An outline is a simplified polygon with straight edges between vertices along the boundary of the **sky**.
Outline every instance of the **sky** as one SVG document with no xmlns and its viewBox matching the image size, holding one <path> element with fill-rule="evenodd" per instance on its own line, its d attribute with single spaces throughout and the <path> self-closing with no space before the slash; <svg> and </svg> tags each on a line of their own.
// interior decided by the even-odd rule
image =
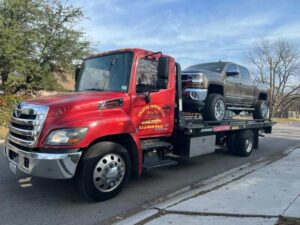
<svg viewBox="0 0 300 225">
<path fill-rule="evenodd" d="M 86 0 L 69 0 L 71 4 L 77 7 L 81 7 L 86 17 L 79 25 L 87 34 L 87 38 L 98 51 L 105 51 L 123 48 L 141 48 L 154 51 L 161 51 L 166 54 L 173 56 L 184 68 L 190 65 L 212 61 L 231 61 L 242 64 L 247 64 L 246 56 L 259 40 L 286 40 L 296 46 L 300 46 L 300 0 L 193 0 Z"/>
</svg>

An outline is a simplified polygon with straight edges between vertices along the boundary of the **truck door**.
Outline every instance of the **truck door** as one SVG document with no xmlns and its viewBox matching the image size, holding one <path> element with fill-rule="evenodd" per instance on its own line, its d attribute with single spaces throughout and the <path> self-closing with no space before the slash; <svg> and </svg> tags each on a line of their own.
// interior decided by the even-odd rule
<svg viewBox="0 0 300 225">
<path fill-rule="evenodd" d="M 158 72 L 158 61 L 155 59 L 150 59 L 142 57 L 138 59 L 138 61 L 135 73 L 135 90 L 132 96 L 132 110 L 131 112 L 133 120 L 138 132 L 139 138 L 146 138 L 171 134 L 173 127 L 174 116 L 175 96 L 175 87 L 170 78 L 170 74 L 174 74 L 173 67 L 169 67 L 169 73 L 167 77 L 161 77 Z M 165 88 L 156 89 L 158 82 L 165 82 Z M 149 97 L 147 102 L 147 96 Z"/>
<path fill-rule="evenodd" d="M 253 106 L 254 102 L 255 104 L 254 84 L 254 83 L 250 76 L 249 72 L 245 67 L 239 66 L 241 83 L 241 97 L 242 97 L 244 101 L 242 103 L 247 106 Z"/>
<path fill-rule="evenodd" d="M 238 70 L 237 65 L 231 63 L 227 65 L 227 66 L 225 74 L 226 78 L 225 87 L 225 97 L 226 103 L 228 103 L 231 105 L 240 104 L 241 101 L 239 100 L 241 99 L 240 94 L 240 78 Z"/>
</svg>

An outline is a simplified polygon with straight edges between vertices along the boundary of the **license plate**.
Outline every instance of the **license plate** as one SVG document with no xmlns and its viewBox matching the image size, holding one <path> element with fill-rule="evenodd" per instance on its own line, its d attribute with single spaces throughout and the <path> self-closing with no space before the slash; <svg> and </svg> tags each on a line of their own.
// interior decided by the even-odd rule
<svg viewBox="0 0 300 225">
<path fill-rule="evenodd" d="M 17 167 L 16 164 L 15 164 L 11 162 L 10 163 L 10 168 L 12 171 L 12 172 L 16 174 Z"/>
</svg>

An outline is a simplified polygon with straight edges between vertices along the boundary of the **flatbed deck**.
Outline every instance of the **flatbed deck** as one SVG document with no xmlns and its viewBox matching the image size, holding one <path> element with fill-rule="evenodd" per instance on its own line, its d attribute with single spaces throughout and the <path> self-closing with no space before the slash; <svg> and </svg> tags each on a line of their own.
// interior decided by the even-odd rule
<svg viewBox="0 0 300 225">
<path fill-rule="evenodd" d="M 221 122 L 210 121 L 204 122 L 201 120 L 186 120 L 185 122 L 185 126 L 181 126 L 179 129 L 183 131 L 185 134 L 193 137 L 202 136 L 212 135 L 217 134 L 221 132 L 233 132 L 241 130 L 251 129 L 255 129 L 264 131 L 266 133 L 271 133 L 272 129 L 273 124 L 275 123 L 270 120 L 250 120 L 232 119 L 228 119 Z"/>
</svg>

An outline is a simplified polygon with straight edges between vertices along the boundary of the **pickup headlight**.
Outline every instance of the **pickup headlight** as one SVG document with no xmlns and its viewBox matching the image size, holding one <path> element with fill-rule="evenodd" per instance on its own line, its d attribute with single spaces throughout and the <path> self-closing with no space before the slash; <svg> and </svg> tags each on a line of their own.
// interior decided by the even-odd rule
<svg viewBox="0 0 300 225">
<path fill-rule="evenodd" d="M 200 75 L 194 75 L 196 76 L 192 76 L 192 83 L 197 83 L 202 84 L 203 82 L 203 77 Z"/>
<path fill-rule="evenodd" d="M 47 138 L 45 144 L 50 145 L 72 145 L 77 143 L 81 141 L 85 135 L 88 130 L 87 126 L 82 128 L 73 128 L 61 129 L 53 131 L 50 134 Z"/>
<path fill-rule="evenodd" d="M 205 89 L 200 89 L 192 88 L 188 88 L 184 90 L 184 93 L 192 99 L 195 100 L 199 101 L 203 101 L 205 100 L 207 96 L 207 91 L 209 90 Z"/>
</svg>

